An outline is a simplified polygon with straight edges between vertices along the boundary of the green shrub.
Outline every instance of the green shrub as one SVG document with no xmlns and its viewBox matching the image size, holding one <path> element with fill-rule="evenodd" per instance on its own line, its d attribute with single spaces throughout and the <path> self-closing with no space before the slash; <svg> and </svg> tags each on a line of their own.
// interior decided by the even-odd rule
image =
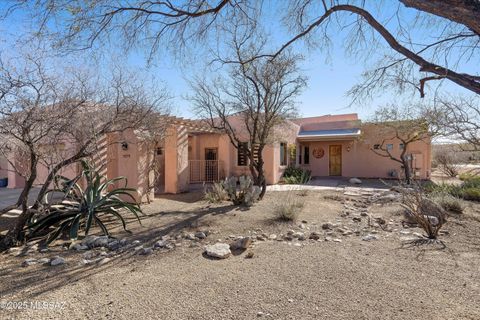
<svg viewBox="0 0 480 320">
<path fill-rule="evenodd" d="M 63 188 L 51 190 L 50 192 L 62 192 L 64 195 L 63 199 L 57 203 L 46 204 L 46 215 L 34 221 L 27 227 L 29 231 L 28 235 L 31 239 L 38 236 L 45 237 L 47 245 L 68 231 L 69 239 L 77 239 L 79 233 L 82 231 L 84 236 L 88 235 L 92 227 L 96 225 L 101 229 L 104 235 L 109 235 L 108 229 L 105 223 L 105 217 L 112 216 L 118 219 L 122 224 L 125 231 L 129 232 L 126 227 L 126 222 L 123 216 L 123 212 L 130 212 L 140 221 L 138 214 L 142 212 L 131 192 L 137 192 L 132 188 L 127 188 L 127 179 L 123 177 L 108 180 L 96 170 L 86 161 L 82 161 L 82 171 L 78 176 L 71 180 L 61 176 L 56 179 L 63 181 Z M 84 180 L 85 184 L 84 190 L 78 183 L 80 180 Z M 123 181 L 124 187 L 117 188 L 115 185 Z M 120 195 L 127 198 L 133 202 L 126 201 L 120 198 Z"/>
<path fill-rule="evenodd" d="M 468 187 L 466 188 L 462 188 L 461 193 L 461 197 L 466 200 L 476 201 L 480 201 L 480 188 L 478 187 Z"/>
<path fill-rule="evenodd" d="M 286 184 L 307 184 L 311 179 L 311 171 L 309 170 L 304 169 L 291 166 L 287 167 L 289 168 L 286 168 L 283 174 L 283 179 Z"/>
</svg>

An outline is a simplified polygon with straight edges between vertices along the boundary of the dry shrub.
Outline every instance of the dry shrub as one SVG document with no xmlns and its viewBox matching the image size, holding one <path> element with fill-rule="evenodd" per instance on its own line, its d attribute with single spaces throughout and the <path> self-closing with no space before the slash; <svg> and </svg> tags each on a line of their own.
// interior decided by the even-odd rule
<svg viewBox="0 0 480 320">
<path fill-rule="evenodd" d="M 298 217 L 304 206 L 304 201 L 297 198 L 295 194 L 289 193 L 282 201 L 275 206 L 275 215 L 277 220 L 284 221 L 295 221 Z"/>
<path fill-rule="evenodd" d="M 403 196 L 402 205 L 406 210 L 405 215 L 408 223 L 415 224 L 424 230 L 427 235 L 428 239 L 435 240 L 437 239 L 439 232 L 442 227 L 446 222 L 446 213 L 444 209 L 433 201 L 426 197 L 426 196 L 422 189 L 418 187 L 408 189 L 404 188 L 401 190 Z"/>
<path fill-rule="evenodd" d="M 458 214 L 462 214 L 464 211 L 466 206 L 463 200 L 457 197 L 447 194 L 443 194 L 445 195 L 439 195 L 433 198 L 433 200 L 448 212 L 450 212 Z"/>
<path fill-rule="evenodd" d="M 443 150 L 437 152 L 434 157 L 434 161 L 438 167 L 439 170 L 443 173 L 450 177 L 456 177 L 459 173 L 459 166 L 457 157 L 455 152 L 451 151 Z"/>
<path fill-rule="evenodd" d="M 229 200 L 229 197 L 227 192 L 223 186 L 222 183 L 216 182 L 214 182 L 209 190 L 205 187 L 204 188 L 205 197 L 204 195 L 204 199 L 210 203 L 218 203 Z"/>
</svg>

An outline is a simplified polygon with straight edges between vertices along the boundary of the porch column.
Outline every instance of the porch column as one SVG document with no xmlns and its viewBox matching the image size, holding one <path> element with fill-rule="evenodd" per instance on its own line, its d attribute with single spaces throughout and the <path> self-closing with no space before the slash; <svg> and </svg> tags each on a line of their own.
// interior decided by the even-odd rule
<svg viewBox="0 0 480 320">
<path fill-rule="evenodd" d="M 188 153 L 188 134 L 186 128 L 181 125 L 178 126 L 172 125 L 166 129 L 165 146 L 165 193 L 176 193 L 188 191 L 189 178 Z"/>
<path fill-rule="evenodd" d="M 299 160 L 301 153 L 301 146 L 299 142 L 297 140 L 296 143 L 296 153 L 295 166 L 300 165 Z"/>
<path fill-rule="evenodd" d="M 219 169 L 219 173 L 220 177 L 229 177 L 230 175 L 230 171 L 231 163 L 233 159 L 231 159 L 230 151 L 232 147 L 231 143 L 229 139 L 226 135 L 223 135 L 219 137 L 218 148 L 218 160 L 222 162 L 222 164 Z"/>
</svg>

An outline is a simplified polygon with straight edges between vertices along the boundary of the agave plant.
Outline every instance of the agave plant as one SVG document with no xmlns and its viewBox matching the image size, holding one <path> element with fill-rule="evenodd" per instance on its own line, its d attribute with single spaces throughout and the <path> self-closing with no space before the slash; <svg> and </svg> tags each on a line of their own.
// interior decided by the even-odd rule
<svg viewBox="0 0 480 320">
<path fill-rule="evenodd" d="M 70 239 L 77 239 L 79 234 L 88 235 L 92 227 L 96 225 L 101 229 L 104 235 L 109 235 L 108 229 L 105 223 L 105 217 L 112 216 L 121 222 L 124 230 L 128 232 L 125 219 L 123 215 L 126 211 L 132 213 L 140 223 L 139 214 L 143 212 L 131 193 L 137 191 L 132 188 L 127 188 L 127 178 L 119 177 L 109 180 L 104 177 L 87 162 L 82 160 L 82 170 L 80 174 L 72 179 L 59 176 L 56 180 L 63 186 L 52 189 L 49 193 L 60 192 L 64 195 L 60 201 L 52 203 L 47 203 L 48 193 L 45 198 L 46 209 L 48 213 L 28 226 L 30 238 L 46 234 L 46 243 L 49 244 L 63 234 L 68 232 Z M 124 187 L 113 187 L 120 182 L 124 182 Z M 85 188 L 81 187 L 80 181 L 85 182 Z M 132 202 L 124 201 L 121 196 L 125 197 Z"/>
</svg>

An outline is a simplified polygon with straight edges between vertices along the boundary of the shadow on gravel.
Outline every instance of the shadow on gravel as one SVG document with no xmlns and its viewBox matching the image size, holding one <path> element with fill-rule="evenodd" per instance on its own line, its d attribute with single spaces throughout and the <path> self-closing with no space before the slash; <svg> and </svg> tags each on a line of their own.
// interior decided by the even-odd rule
<svg viewBox="0 0 480 320">
<path fill-rule="evenodd" d="M 92 275 L 113 267 L 117 268 L 121 267 L 132 268 L 127 272 L 136 272 L 136 267 L 131 265 L 131 257 L 133 256 L 140 261 L 149 257 L 138 255 L 134 252 L 128 251 L 112 257 L 110 261 L 103 265 L 94 264 L 90 265 L 73 265 L 82 260 L 82 252 L 76 252 L 68 250 L 62 251 L 55 250 L 49 253 L 43 254 L 42 257 L 51 257 L 59 255 L 65 258 L 68 263 L 59 266 L 37 265 L 24 268 L 20 266 L 23 260 L 29 258 L 29 255 L 14 259 L 8 266 L 4 266 L 0 271 L 0 297 L 15 294 L 21 294 L 21 299 L 32 299 L 46 292 L 57 289 L 75 282 L 88 278 Z M 147 218 L 154 219 L 161 216 L 175 216 L 174 222 L 162 224 L 155 224 L 151 227 L 138 227 L 128 241 L 141 240 L 143 246 L 147 247 L 151 246 L 163 236 L 179 232 L 183 229 L 201 225 L 200 220 L 204 217 L 226 214 L 236 210 L 236 206 L 229 205 L 220 207 L 208 207 L 201 211 L 177 211 L 163 212 L 141 217 L 144 222 Z M 126 233 L 122 231 L 113 233 L 112 236 L 122 238 Z M 170 251 L 161 249 L 154 252 L 162 255 Z M 135 223 L 136 219 L 128 219 L 130 223 Z M 113 220 L 107 223 L 113 223 Z"/>
</svg>

